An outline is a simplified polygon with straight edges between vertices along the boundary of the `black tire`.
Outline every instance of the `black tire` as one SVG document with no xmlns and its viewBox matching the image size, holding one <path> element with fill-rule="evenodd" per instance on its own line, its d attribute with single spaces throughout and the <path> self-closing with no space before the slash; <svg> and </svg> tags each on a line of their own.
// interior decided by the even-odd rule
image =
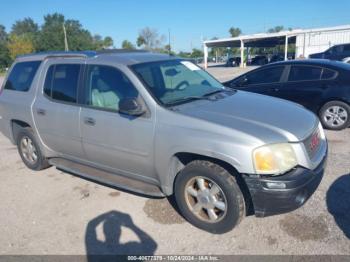
<svg viewBox="0 0 350 262">
<path fill-rule="evenodd" d="M 236 181 L 234 176 L 225 169 L 218 165 L 208 161 L 195 160 L 186 165 L 186 167 L 177 175 L 175 183 L 175 196 L 178 207 L 185 219 L 195 226 L 206 231 L 216 234 L 221 234 L 232 230 L 241 221 L 245 214 L 245 203 L 243 195 Z M 226 210 L 218 222 L 208 222 L 201 219 L 193 212 L 191 210 L 187 200 L 186 199 L 186 193 L 188 182 L 197 177 L 204 177 L 214 182 L 221 190 L 220 192 L 223 193 L 226 201 Z M 207 212 L 202 208 L 200 212 Z"/>
<path fill-rule="evenodd" d="M 43 155 L 38 144 L 31 128 L 22 128 L 19 132 L 17 136 L 17 141 L 16 139 L 18 151 L 21 158 L 25 165 L 30 169 L 38 171 L 41 170 L 48 168 L 50 166 L 47 160 Z M 22 140 L 25 138 L 29 138 L 32 142 L 33 147 L 35 148 L 35 153 L 36 151 L 37 158 L 35 162 L 31 162 L 27 160 L 21 146 Z"/>
<path fill-rule="evenodd" d="M 330 101 L 323 105 L 319 112 L 319 117 L 322 124 L 324 128 L 331 130 L 341 130 L 347 128 L 350 124 L 350 106 L 347 104 L 341 101 Z M 334 125 L 334 123 L 337 123 L 337 121 L 333 122 L 333 124 L 330 123 L 330 122 L 326 120 L 331 118 L 327 114 L 328 111 L 335 107 L 337 107 L 341 108 L 341 112 L 346 112 L 347 117 L 346 120 L 343 116 L 342 121 L 343 119 L 344 123 L 338 125 Z"/>
</svg>

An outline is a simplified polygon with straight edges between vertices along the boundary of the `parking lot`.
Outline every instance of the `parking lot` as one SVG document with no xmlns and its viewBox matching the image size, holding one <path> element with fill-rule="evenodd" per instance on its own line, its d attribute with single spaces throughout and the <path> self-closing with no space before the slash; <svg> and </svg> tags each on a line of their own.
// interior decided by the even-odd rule
<svg viewBox="0 0 350 262">
<path fill-rule="evenodd" d="M 326 132 L 329 143 L 329 157 L 325 176 L 318 190 L 303 207 L 291 213 L 264 218 L 247 217 L 232 231 L 223 235 L 213 235 L 200 230 L 187 223 L 176 211 L 168 199 L 151 199 L 134 195 L 88 181 L 53 168 L 38 172 L 31 171 L 24 166 L 14 146 L 0 134 L 0 219 L 1 223 L 0 234 L 0 254 L 98 254 L 108 253 L 121 254 L 129 253 L 164 254 L 311 254 L 350 254 L 350 128 L 339 132 Z M 217 66 L 207 70 L 223 82 L 250 69 L 226 68 Z"/>
</svg>

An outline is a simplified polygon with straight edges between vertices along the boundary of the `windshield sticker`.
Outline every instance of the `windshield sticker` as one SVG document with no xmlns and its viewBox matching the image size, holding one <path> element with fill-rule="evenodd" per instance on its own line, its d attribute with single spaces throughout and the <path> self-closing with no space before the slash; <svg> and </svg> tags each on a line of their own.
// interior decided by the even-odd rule
<svg viewBox="0 0 350 262">
<path fill-rule="evenodd" d="M 187 61 L 181 61 L 181 65 L 182 64 L 192 71 L 200 70 L 200 68 L 191 62 Z"/>
</svg>

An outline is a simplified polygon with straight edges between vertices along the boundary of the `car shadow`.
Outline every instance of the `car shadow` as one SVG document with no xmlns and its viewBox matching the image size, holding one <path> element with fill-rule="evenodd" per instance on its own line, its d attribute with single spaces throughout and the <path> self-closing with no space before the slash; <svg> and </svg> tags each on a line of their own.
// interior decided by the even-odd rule
<svg viewBox="0 0 350 262">
<path fill-rule="evenodd" d="M 157 243 L 145 232 L 133 223 L 133 221 L 130 215 L 117 211 L 111 211 L 98 216 L 90 221 L 89 222 L 86 228 L 85 239 L 86 252 L 87 256 L 87 261 L 91 262 L 94 261 L 110 261 L 113 256 L 118 255 L 153 255 L 157 247 Z M 139 241 L 130 241 L 126 243 L 120 243 L 120 239 L 122 231 L 122 226 L 134 232 L 139 239 Z M 101 225 L 104 236 L 104 241 L 98 238 L 97 228 Z M 120 260 L 121 256 L 116 259 Z"/>
<path fill-rule="evenodd" d="M 330 214 L 332 214 L 338 227 L 342 230 L 347 238 L 350 239 L 350 173 L 342 176 L 337 179 L 330 187 L 327 193 L 326 199 L 327 203 L 327 207 Z"/>
</svg>

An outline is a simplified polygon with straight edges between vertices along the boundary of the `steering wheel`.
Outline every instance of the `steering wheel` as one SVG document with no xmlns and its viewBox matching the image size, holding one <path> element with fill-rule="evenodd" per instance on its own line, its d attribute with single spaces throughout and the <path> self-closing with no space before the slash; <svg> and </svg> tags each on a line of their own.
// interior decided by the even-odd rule
<svg viewBox="0 0 350 262">
<path fill-rule="evenodd" d="M 174 89 L 175 90 L 182 90 L 184 89 L 190 85 L 188 81 L 184 80 L 185 81 L 181 81 L 179 84 L 178 83 Z M 183 86 L 185 87 L 182 87 Z"/>
</svg>

